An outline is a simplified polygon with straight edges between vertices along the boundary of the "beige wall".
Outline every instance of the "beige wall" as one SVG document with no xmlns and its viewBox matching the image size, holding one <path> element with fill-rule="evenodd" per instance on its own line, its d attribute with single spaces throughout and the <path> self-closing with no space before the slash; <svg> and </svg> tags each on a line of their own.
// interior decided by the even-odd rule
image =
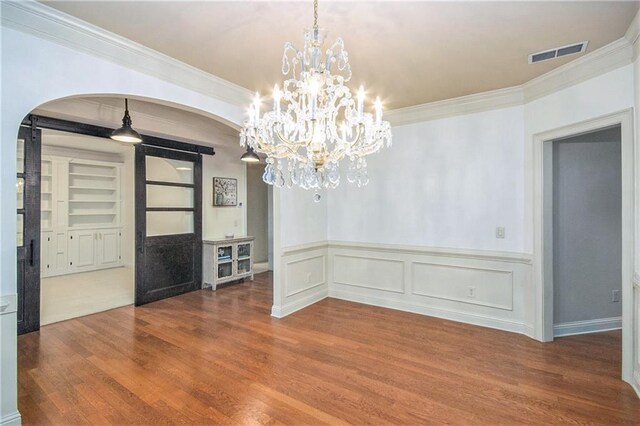
<svg viewBox="0 0 640 426">
<path fill-rule="evenodd" d="M 264 262 L 268 260 L 268 188 L 261 178 L 265 168 L 263 164 L 247 164 L 247 234 L 255 237 L 254 250 L 254 262 Z"/>
</svg>

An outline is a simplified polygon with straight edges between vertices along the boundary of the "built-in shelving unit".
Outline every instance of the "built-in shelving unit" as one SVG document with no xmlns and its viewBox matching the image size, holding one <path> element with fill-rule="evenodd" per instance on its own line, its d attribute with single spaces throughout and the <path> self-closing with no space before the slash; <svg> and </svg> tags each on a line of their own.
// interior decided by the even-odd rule
<svg viewBox="0 0 640 426">
<path fill-rule="evenodd" d="M 42 249 L 42 276 L 59 275 L 121 266 L 121 221 L 120 216 L 121 198 L 120 179 L 122 163 L 75 159 L 59 156 L 49 156 L 42 159 L 42 203 L 41 207 L 42 223 L 41 245 Z"/>
</svg>

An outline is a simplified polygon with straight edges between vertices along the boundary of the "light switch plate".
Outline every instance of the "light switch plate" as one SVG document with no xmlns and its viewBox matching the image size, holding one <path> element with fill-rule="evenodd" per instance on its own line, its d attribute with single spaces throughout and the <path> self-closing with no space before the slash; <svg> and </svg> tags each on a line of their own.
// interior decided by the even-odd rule
<svg viewBox="0 0 640 426">
<path fill-rule="evenodd" d="M 503 227 L 496 227 L 496 238 L 499 239 L 504 239 L 505 237 L 505 228 Z"/>
</svg>

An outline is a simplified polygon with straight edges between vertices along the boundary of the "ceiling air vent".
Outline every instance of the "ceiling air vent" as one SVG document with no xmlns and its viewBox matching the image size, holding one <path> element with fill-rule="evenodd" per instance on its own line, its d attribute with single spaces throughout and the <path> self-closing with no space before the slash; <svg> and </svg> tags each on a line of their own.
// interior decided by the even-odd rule
<svg viewBox="0 0 640 426">
<path fill-rule="evenodd" d="M 568 55 L 585 52 L 589 41 L 582 41 L 584 42 L 577 43 L 543 51 L 535 53 L 529 55 L 528 60 L 529 64 L 543 61 Z"/>
</svg>

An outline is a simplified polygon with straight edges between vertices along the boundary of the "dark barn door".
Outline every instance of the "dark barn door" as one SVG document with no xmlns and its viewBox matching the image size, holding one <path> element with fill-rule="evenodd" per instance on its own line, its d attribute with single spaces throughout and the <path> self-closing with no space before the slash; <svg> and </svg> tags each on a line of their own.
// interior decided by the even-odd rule
<svg viewBox="0 0 640 426">
<path fill-rule="evenodd" d="M 136 175 L 135 197 L 136 233 L 136 306 L 188 292 L 201 288 L 202 266 L 202 162 L 200 154 L 142 145 L 136 145 L 135 157 Z"/>
<path fill-rule="evenodd" d="M 40 322 L 40 246 L 41 160 L 41 131 L 34 127 L 20 127 L 17 143 L 17 179 L 16 183 L 17 203 L 17 327 L 18 335 L 39 330 Z"/>
</svg>

